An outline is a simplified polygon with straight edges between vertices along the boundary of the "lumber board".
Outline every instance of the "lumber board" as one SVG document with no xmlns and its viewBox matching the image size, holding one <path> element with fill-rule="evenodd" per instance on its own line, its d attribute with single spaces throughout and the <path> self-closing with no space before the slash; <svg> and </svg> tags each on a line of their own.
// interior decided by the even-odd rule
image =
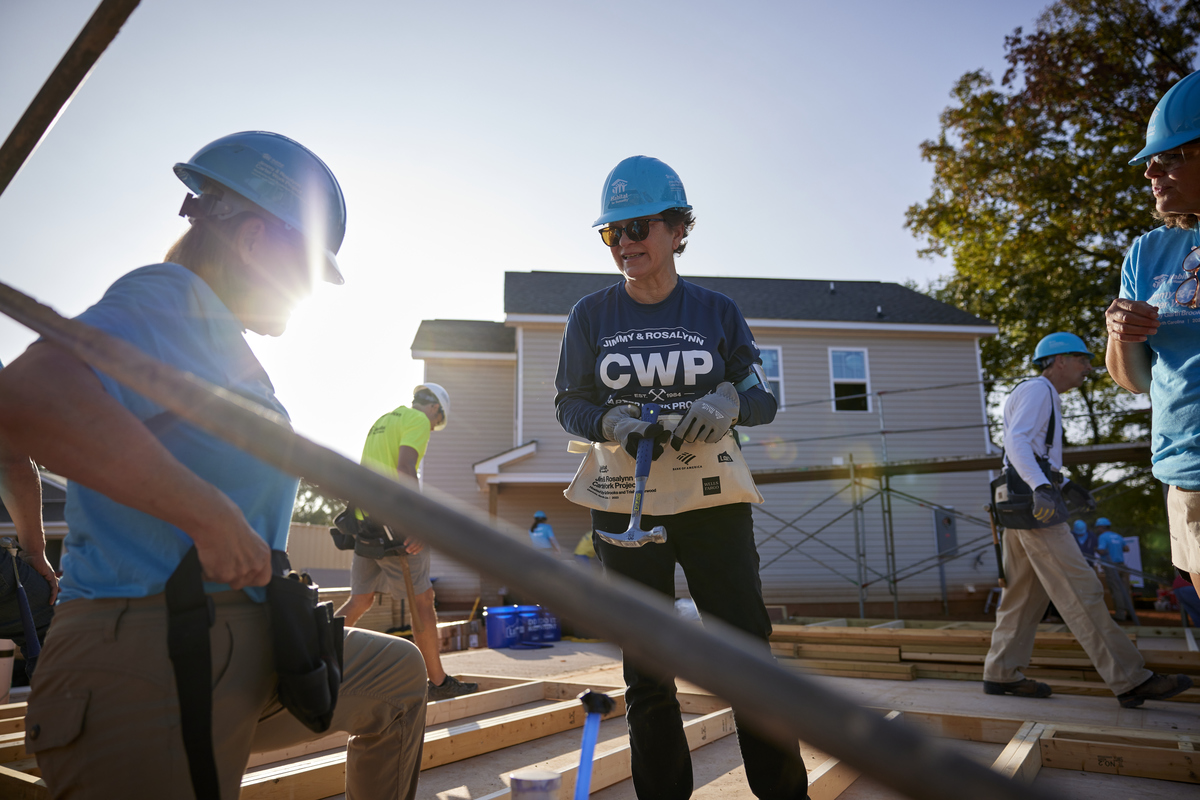
<svg viewBox="0 0 1200 800">
<path fill-rule="evenodd" d="M 8 719 L 18 717 L 23 718 L 26 714 L 27 706 L 27 702 L 14 702 L 16 703 L 0 704 L 0 719 Z"/>
<path fill-rule="evenodd" d="M 3 765 L 8 769 L 34 776 L 40 777 L 41 773 L 35 757 L 32 756 Z"/>
<path fill-rule="evenodd" d="M 29 755 L 25 750 L 25 735 L 24 731 L 5 734 L 0 734 L 0 764 L 6 764 L 20 759 L 25 758 Z"/>
<path fill-rule="evenodd" d="M 902 629 L 906 627 L 904 620 L 898 620 L 892 620 L 868 626 L 868 627 L 877 629 L 881 628 L 898 629 Z"/>
<path fill-rule="evenodd" d="M 0 766 L 0 796 L 8 800 L 50 800 L 50 794 L 43 779 L 2 766 Z"/>
<path fill-rule="evenodd" d="M 913 647 L 928 645 L 934 648 L 947 647 L 974 647 L 988 649 L 991 641 L 991 630 L 959 629 L 921 629 L 915 628 L 893 629 L 842 627 L 837 628 L 789 625 L 776 625 L 770 641 L 783 643 L 842 644 Z M 1074 635 L 1068 632 L 1038 632 L 1035 639 L 1035 650 L 1069 651 L 1075 653 L 1084 652 Z M 1137 631 L 1122 630 L 1136 644 Z M 1063 653 L 1038 653 L 1046 656 L 1067 655 Z"/>
<path fill-rule="evenodd" d="M 1043 679 L 1056 693 L 1106 697 L 1115 698 L 1110 688 L 1103 682 L 1059 680 L 1051 679 Z M 1164 702 L 1177 702 L 1200 703 L 1200 689 L 1192 688 Z"/>
<path fill-rule="evenodd" d="M 853 645 L 810 644 L 793 644 L 794 652 L 794 657 L 815 659 L 828 658 L 852 661 L 897 662 L 901 661 L 901 647 L 888 647 Z"/>
<path fill-rule="evenodd" d="M 492 689 L 484 690 L 468 695 L 427 703 L 426 724 L 431 726 L 540 701 L 547 699 L 545 684 L 537 681 Z"/>
<path fill-rule="evenodd" d="M 582 726 L 587 713 L 578 701 L 573 699 L 552 705 L 426 733 L 421 767 L 425 770 Z M 625 710 L 623 691 L 609 693 L 616 702 L 614 710 L 602 718 L 606 719 L 623 715 Z"/>
<path fill-rule="evenodd" d="M 631 777 L 630 745 L 626 742 L 594 756 L 592 770 L 592 778 L 588 793 L 594 793 Z M 735 730 L 731 708 L 724 708 L 699 718 L 684 723 L 684 733 L 691 751 L 704 745 L 728 735 Z M 562 777 L 559 798 L 573 797 L 578 764 L 557 770 Z M 479 798 L 477 800 L 510 800 L 511 790 L 506 788 Z"/>
<path fill-rule="evenodd" d="M 683 713 L 698 714 L 707 714 L 727 708 L 730 704 L 725 700 L 705 692 L 692 692 L 678 691 L 676 696 Z M 598 687 L 590 684 L 548 681 L 544 683 L 546 700 L 550 700 L 578 698 L 579 695 L 588 690 L 612 692 L 614 687 Z"/>
<path fill-rule="evenodd" d="M 262 766 L 305 756 L 310 756 L 346 746 L 349 737 L 349 733 L 338 731 L 307 742 L 301 743 L 284 748 L 251 754 L 246 765 L 247 770 Z"/>
<path fill-rule="evenodd" d="M 1191 674 L 1200 674 L 1200 652 L 1193 652 L 1185 650 L 1168 650 L 1140 649 L 1147 668 L 1156 671 L 1184 672 Z"/>
<path fill-rule="evenodd" d="M 832 619 L 811 623 L 805 626 L 810 628 L 817 627 L 848 627 L 848 622 L 844 617 L 839 619 Z"/>
<path fill-rule="evenodd" d="M 527 678 L 512 678 L 504 676 L 465 674 L 459 674 L 454 676 L 461 681 L 466 682 L 473 682 L 479 684 L 479 691 L 485 691 L 532 682 Z"/>
<path fill-rule="evenodd" d="M 240 800 L 316 800 L 345 793 L 346 753 L 341 751 L 243 776 Z"/>
<path fill-rule="evenodd" d="M 0 719 L 0 734 L 14 733 L 24 731 L 24 717 L 14 717 L 6 719 Z"/>
<path fill-rule="evenodd" d="M 828 661 L 805 659 L 780 659 L 778 663 L 782 666 L 808 674 L 815 674 L 839 677 L 851 677 L 910 681 L 916 679 L 916 667 L 912 664 L 893 664 L 877 662 Z"/>
<path fill-rule="evenodd" d="M 1188 651 L 1193 652 L 1200 651 L 1200 647 L 1198 647 L 1194 634 L 1190 628 L 1184 628 L 1184 636 Z"/>
<path fill-rule="evenodd" d="M 435 725 L 501 710 L 546 699 L 544 684 L 535 681 L 445 700 L 428 703 L 426 725 Z M 344 732 L 335 732 L 318 739 L 281 749 L 252 754 L 246 767 L 251 768 L 300 757 L 312 755 L 345 746 L 349 735 Z"/>
<path fill-rule="evenodd" d="M 1104 742 L 1054 736 L 1043 736 L 1040 745 L 1042 763 L 1048 767 L 1194 783 L 1200 783 L 1200 753 L 1193 749 L 1181 749 L 1181 745 L 1192 747 L 1191 743 L 1163 741 L 1167 746 L 1156 746 L 1123 742 Z"/>
<path fill-rule="evenodd" d="M 577 700 L 572 699 L 549 706 L 517 712 L 478 722 L 468 723 L 439 731 L 426 731 L 420 769 L 425 770 L 582 726 L 586 714 Z M 243 777 L 241 800 L 294 800 L 321 798 L 344 792 L 346 752 L 334 753 L 256 772 Z M 611 692 L 617 705 L 606 718 L 623 715 L 625 710 L 623 692 Z M 331 786 L 339 787 L 331 791 L 324 791 Z"/>
<path fill-rule="evenodd" d="M 1023 723 L 1019 720 L 973 716 L 948 713 L 916 711 L 909 710 L 904 712 L 905 720 L 925 729 L 934 736 L 952 739 L 1000 744 L 1009 742 L 1020 729 Z"/>
<path fill-rule="evenodd" d="M 1032 721 L 1025 721 L 993 764 L 991 768 L 1007 778 L 1028 784 L 1032 782 L 1043 765 L 1040 740 L 1046 727 L 1043 723 Z"/>
</svg>

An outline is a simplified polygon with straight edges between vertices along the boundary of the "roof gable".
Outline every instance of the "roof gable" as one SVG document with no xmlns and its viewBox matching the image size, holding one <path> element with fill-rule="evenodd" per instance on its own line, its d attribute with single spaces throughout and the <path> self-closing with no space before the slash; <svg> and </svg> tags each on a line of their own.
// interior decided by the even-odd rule
<svg viewBox="0 0 1200 800">
<path fill-rule="evenodd" d="M 410 348 L 415 351 L 442 352 L 515 353 L 515 329 L 500 322 L 469 320 L 437 320 L 422 320 Z"/>
</svg>

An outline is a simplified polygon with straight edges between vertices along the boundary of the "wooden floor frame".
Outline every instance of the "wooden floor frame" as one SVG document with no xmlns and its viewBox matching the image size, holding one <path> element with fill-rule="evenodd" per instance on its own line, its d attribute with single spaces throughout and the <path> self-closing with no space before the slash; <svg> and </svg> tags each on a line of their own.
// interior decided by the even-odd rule
<svg viewBox="0 0 1200 800">
<path fill-rule="evenodd" d="M 937 737 L 1006 745 L 991 768 L 1011 779 L 1031 783 L 1043 766 L 1048 767 L 1200 784 L 1200 736 L 1153 730 L 1119 728 L 920 711 L 878 710 L 892 719 L 903 718 Z M 478 694 L 428 704 L 428 725 L 437 726 L 487 714 L 495 716 L 426 732 L 422 771 L 583 726 L 584 714 L 575 696 L 592 686 L 566 681 L 534 681 L 492 676 L 460 676 L 482 684 Z M 253 756 L 243 781 L 241 797 L 247 800 L 317 800 L 344 792 L 346 734 L 335 734 L 298 747 Z M 17 800 L 46 800 L 49 794 L 39 777 L 35 760 L 24 751 L 24 703 L 0 705 L 0 796 Z M 732 710 L 720 699 L 704 693 L 679 692 L 683 712 L 702 715 L 684 724 L 690 749 L 696 749 L 735 732 Z M 831 757 L 810 771 L 810 800 L 834 800 L 859 777 L 858 771 Z M 630 754 L 627 742 L 596 753 L 593 763 L 591 793 L 630 778 Z M 558 770 L 562 778 L 561 797 L 573 797 L 577 764 Z M 607 719 L 625 713 L 621 689 L 614 689 L 609 692 L 618 703 Z M 512 795 L 506 787 L 478 800 L 502 800 Z M 541 704 L 533 708 L 518 709 L 533 702 Z"/>
</svg>

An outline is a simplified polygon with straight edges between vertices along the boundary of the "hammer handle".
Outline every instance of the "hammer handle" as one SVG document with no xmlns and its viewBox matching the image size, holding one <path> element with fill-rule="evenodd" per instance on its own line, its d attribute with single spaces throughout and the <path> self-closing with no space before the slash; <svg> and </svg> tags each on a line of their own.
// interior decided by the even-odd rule
<svg viewBox="0 0 1200 800">
<path fill-rule="evenodd" d="M 648 478 L 653 458 L 653 448 L 654 442 L 650 439 L 644 438 L 639 442 L 635 468 L 635 478 Z M 660 412 L 660 407 L 653 403 L 646 403 L 641 406 L 641 420 L 652 424 L 657 422 Z"/>
<path fill-rule="evenodd" d="M 423 634 L 423 629 L 416 603 L 415 589 L 412 578 L 408 558 L 408 554 L 404 553 L 401 557 L 401 567 L 407 596 L 410 608 L 410 618 L 411 628 L 414 635 Z"/>
</svg>

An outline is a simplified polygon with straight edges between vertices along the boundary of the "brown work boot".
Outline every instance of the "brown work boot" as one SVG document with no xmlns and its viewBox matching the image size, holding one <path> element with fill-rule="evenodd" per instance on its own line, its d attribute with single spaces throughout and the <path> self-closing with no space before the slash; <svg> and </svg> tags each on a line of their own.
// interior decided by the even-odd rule
<svg viewBox="0 0 1200 800">
<path fill-rule="evenodd" d="M 448 674 L 441 685 L 436 685 L 429 681 L 427 687 L 427 701 L 438 701 L 470 694 L 478 691 L 478 684 L 462 682 Z"/>
<path fill-rule="evenodd" d="M 1048 685 L 1028 678 L 1021 680 L 1007 683 L 984 681 L 984 690 L 986 694 L 997 695 L 1011 694 L 1018 697 L 1041 698 L 1049 697 L 1052 693 L 1052 688 Z"/>
<path fill-rule="evenodd" d="M 1118 699 L 1122 707 L 1131 708 L 1141 706 L 1145 700 L 1164 700 L 1175 696 L 1192 687 L 1192 681 L 1190 677 L 1182 674 L 1168 675 L 1155 673 L 1152 677 L 1132 690 L 1119 695 Z"/>
</svg>

